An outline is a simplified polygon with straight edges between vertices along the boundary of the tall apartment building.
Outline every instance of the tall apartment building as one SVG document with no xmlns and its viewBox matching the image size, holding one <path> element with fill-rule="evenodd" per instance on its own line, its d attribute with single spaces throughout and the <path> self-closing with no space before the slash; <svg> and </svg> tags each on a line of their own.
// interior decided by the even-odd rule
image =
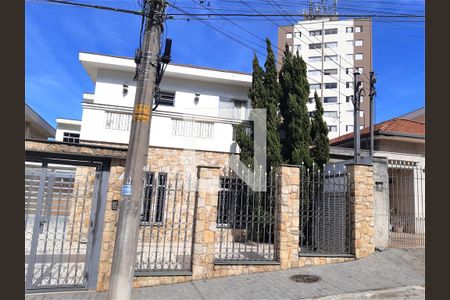
<svg viewBox="0 0 450 300">
<path fill-rule="evenodd" d="M 324 118 L 329 128 L 329 138 L 331 139 L 353 131 L 353 106 L 352 102 L 353 92 L 353 70 L 359 71 L 366 95 L 361 98 L 360 128 L 369 126 L 370 109 L 369 100 L 369 73 L 372 69 L 372 22 L 370 18 L 338 20 L 337 17 L 319 17 L 302 20 L 293 25 L 278 27 L 278 49 L 285 49 L 286 43 L 293 53 L 299 52 L 305 61 L 308 69 L 307 74 L 310 85 L 310 96 L 307 111 L 312 112 L 316 109 L 313 98 L 315 90 L 323 100 Z M 282 51 L 278 51 L 277 61 L 281 62 L 284 55 Z"/>
</svg>

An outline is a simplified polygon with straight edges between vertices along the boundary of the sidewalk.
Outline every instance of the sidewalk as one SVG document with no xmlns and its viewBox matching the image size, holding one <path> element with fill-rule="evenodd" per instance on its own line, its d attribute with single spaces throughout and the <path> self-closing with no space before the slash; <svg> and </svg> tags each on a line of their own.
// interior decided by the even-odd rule
<svg viewBox="0 0 450 300">
<path fill-rule="evenodd" d="M 388 249 L 363 259 L 350 262 L 272 272 L 252 274 L 184 283 L 136 289 L 133 290 L 133 299 L 240 299 L 312 299 L 329 296 L 324 299 L 424 299 L 424 290 L 421 286 L 425 285 L 425 249 Z M 106 299 L 106 293 L 86 292 L 65 292 L 67 293 L 31 294 L 26 296 L 26 300 L 57 299 Z M 298 274 L 313 274 L 321 277 L 320 281 L 313 283 L 297 283 L 289 278 Z"/>
</svg>

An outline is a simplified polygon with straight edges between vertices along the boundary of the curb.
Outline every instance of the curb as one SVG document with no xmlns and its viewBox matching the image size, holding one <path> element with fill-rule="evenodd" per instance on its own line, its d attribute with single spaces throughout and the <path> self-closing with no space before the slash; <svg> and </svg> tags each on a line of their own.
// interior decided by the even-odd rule
<svg viewBox="0 0 450 300">
<path fill-rule="evenodd" d="M 372 290 L 360 292 L 350 293 L 321 297 L 312 298 L 310 299 L 331 300 L 342 300 L 365 299 L 406 299 L 414 297 L 414 299 L 425 299 L 425 287 L 420 285 L 419 286 L 414 286 L 397 287 L 387 289 L 377 290 Z"/>
</svg>

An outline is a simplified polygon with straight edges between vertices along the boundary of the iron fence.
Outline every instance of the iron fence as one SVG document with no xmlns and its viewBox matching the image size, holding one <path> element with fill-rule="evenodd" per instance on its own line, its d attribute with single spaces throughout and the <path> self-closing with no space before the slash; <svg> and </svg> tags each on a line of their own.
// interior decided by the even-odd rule
<svg viewBox="0 0 450 300">
<path fill-rule="evenodd" d="M 343 164 L 341 165 L 328 165 L 323 168 L 318 168 L 314 165 L 309 168 L 302 166 L 301 171 L 300 196 L 300 248 L 299 255 L 348 255 L 353 253 L 351 242 L 352 238 L 352 216 L 350 202 L 350 185 L 349 174 Z"/>
<path fill-rule="evenodd" d="M 276 231 L 276 201 L 278 177 L 273 171 L 267 176 L 266 187 L 266 191 L 255 191 L 230 169 L 225 169 L 220 179 L 220 183 L 218 197 L 217 220 L 215 259 L 215 264 L 246 263 L 253 264 L 264 263 L 270 263 L 277 260 L 275 251 Z M 254 176 L 254 184 L 258 184 L 258 179 Z"/>
<path fill-rule="evenodd" d="M 144 179 L 144 187 L 141 212 L 141 222 L 135 268 L 135 276 L 179 275 L 183 274 L 187 275 L 191 274 L 192 260 L 192 250 L 194 215 L 195 185 L 194 179 L 190 176 L 184 177 L 178 173 L 156 172 L 147 172 Z"/>
<path fill-rule="evenodd" d="M 391 247 L 425 247 L 425 169 L 414 162 L 390 160 L 388 165 L 389 183 L 390 228 L 389 243 Z"/>
</svg>

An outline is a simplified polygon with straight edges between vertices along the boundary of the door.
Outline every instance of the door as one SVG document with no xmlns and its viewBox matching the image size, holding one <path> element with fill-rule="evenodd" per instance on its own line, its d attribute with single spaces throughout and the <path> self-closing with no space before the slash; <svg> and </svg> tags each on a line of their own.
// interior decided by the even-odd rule
<svg viewBox="0 0 450 300">
<path fill-rule="evenodd" d="M 25 171 L 25 286 L 27 291 L 41 289 L 85 288 L 87 283 L 89 257 L 92 251 L 93 231 L 94 225 L 100 174 L 95 167 L 87 166 L 58 166 L 54 167 L 26 164 Z"/>
</svg>

